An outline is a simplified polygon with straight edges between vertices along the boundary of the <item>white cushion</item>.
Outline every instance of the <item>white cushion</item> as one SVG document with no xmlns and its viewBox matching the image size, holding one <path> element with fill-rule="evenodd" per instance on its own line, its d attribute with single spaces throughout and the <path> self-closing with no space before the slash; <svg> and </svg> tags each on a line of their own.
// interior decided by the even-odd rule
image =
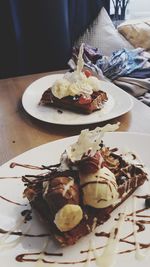
<svg viewBox="0 0 150 267">
<path fill-rule="evenodd" d="M 105 8 L 102 8 L 96 19 L 94 21 L 90 28 L 86 30 L 86 32 L 79 39 L 76 43 L 76 45 L 80 45 L 82 43 L 86 43 L 92 46 L 99 48 L 104 55 L 109 56 L 115 51 L 122 48 L 126 48 L 130 49 L 134 47 L 120 34 L 114 26 Z"/>
</svg>

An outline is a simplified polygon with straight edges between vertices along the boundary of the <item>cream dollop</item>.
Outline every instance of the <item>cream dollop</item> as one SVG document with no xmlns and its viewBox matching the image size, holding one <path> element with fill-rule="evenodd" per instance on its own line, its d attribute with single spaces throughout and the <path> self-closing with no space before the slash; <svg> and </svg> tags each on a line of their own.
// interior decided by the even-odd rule
<svg viewBox="0 0 150 267">
<path fill-rule="evenodd" d="M 60 99 L 67 96 L 73 96 L 77 95 L 90 96 L 95 91 L 97 91 L 101 90 L 101 84 L 99 80 L 95 77 L 86 77 L 84 73 L 80 73 L 80 74 L 76 71 L 72 73 L 69 73 L 66 75 L 61 79 L 56 81 L 52 87 L 52 89 L 51 89 L 54 96 Z"/>
<path fill-rule="evenodd" d="M 95 77 L 86 77 L 86 76 L 82 70 L 84 65 L 84 61 L 82 56 L 83 54 L 83 45 L 81 45 L 78 57 L 77 68 L 74 72 L 70 73 L 71 72 L 66 73 L 62 79 L 58 80 L 53 84 L 52 89 L 51 89 L 54 96 L 60 99 L 67 96 L 84 95 L 82 96 L 89 97 L 94 91 L 98 91 L 101 90 L 101 84 L 99 79 Z"/>
<path fill-rule="evenodd" d="M 88 84 L 93 88 L 91 89 L 95 92 L 96 91 L 98 91 L 102 89 L 101 84 L 101 82 L 97 77 L 93 76 L 89 76 L 88 79 Z"/>
<path fill-rule="evenodd" d="M 60 99 L 64 97 L 68 96 L 68 89 L 70 84 L 68 80 L 67 79 L 63 79 L 63 78 L 61 79 L 56 81 L 52 87 L 52 89 L 51 90 L 54 96 Z"/>
<path fill-rule="evenodd" d="M 104 167 L 100 169 L 96 172 L 97 173 L 86 175 L 80 175 L 80 182 L 82 187 L 83 193 L 83 200 L 85 205 L 87 205 L 91 206 L 95 208 L 104 208 L 114 204 L 118 199 L 119 196 L 118 191 L 118 186 L 114 175 L 108 168 Z"/>
</svg>

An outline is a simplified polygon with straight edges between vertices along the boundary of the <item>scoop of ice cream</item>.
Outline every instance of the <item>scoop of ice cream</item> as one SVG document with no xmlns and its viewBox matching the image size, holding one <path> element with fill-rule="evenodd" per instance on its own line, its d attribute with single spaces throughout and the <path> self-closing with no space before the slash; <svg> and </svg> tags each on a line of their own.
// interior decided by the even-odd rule
<svg viewBox="0 0 150 267">
<path fill-rule="evenodd" d="M 83 217 L 83 213 L 81 207 L 78 205 L 71 204 L 67 204 L 63 207 L 56 213 L 54 222 L 59 230 L 62 232 L 68 231 L 72 229 L 77 225 L 79 224 Z"/>
<path fill-rule="evenodd" d="M 118 188 L 114 174 L 107 168 L 103 167 L 93 174 L 85 175 L 81 174 L 80 177 L 80 181 L 83 192 L 83 200 L 85 205 L 88 205 L 95 208 L 104 208 L 114 204 L 117 200 L 119 196 L 118 192 Z"/>
</svg>

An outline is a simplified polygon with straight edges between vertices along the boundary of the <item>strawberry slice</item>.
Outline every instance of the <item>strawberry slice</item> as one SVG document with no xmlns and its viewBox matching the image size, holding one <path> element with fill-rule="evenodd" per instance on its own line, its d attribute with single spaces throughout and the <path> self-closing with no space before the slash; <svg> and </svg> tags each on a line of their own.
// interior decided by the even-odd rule
<svg viewBox="0 0 150 267">
<path fill-rule="evenodd" d="M 87 104 L 91 103 L 92 99 L 91 97 L 80 96 L 79 101 L 78 99 L 79 104 Z"/>
<path fill-rule="evenodd" d="M 84 69 L 84 74 L 85 74 L 87 78 L 91 76 L 92 76 L 92 75 L 91 71 L 86 69 L 85 71 Z"/>
</svg>

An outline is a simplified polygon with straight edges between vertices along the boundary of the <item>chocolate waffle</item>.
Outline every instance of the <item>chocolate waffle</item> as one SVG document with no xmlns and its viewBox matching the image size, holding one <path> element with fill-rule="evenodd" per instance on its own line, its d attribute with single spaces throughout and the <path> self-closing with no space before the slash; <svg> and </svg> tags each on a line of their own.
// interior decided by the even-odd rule
<svg viewBox="0 0 150 267">
<path fill-rule="evenodd" d="M 44 223 L 55 238 L 62 245 L 73 245 L 77 240 L 91 232 L 98 226 L 102 224 L 109 219 L 113 210 L 120 205 L 140 186 L 147 180 L 147 174 L 141 165 L 137 164 L 135 155 L 130 153 L 130 160 L 119 153 L 117 148 L 111 148 L 106 146 L 101 139 L 104 128 L 97 128 L 92 131 L 86 130 L 82 131 L 77 142 L 69 147 L 61 156 L 60 161 L 57 165 L 44 167 L 48 171 L 42 175 L 32 176 L 24 176 L 23 180 L 26 186 L 23 196 L 27 197 L 31 205 L 38 213 Z"/>
<path fill-rule="evenodd" d="M 49 106 L 53 106 L 59 108 L 66 109 L 74 111 L 78 113 L 87 114 L 89 114 L 97 110 L 100 110 L 104 105 L 108 98 L 106 93 L 100 90 L 96 92 L 93 92 L 91 96 L 87 98 L 86 98 L 81 95 L 71 96 L 67 96 L 60 99 L 54 96 L 51 90 L 51 88 L 48 88 L 43 94 L 41 100 L 40 99 L 40 104 Z"/>
</svg>

